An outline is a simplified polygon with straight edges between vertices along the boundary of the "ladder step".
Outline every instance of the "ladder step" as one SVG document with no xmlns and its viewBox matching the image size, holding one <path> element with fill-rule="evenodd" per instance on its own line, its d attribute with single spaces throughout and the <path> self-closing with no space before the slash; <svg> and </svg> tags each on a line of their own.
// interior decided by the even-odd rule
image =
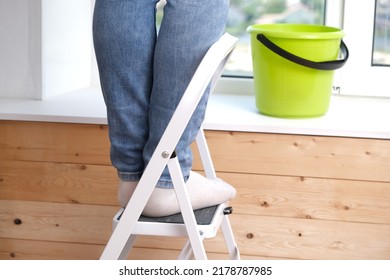
<svg viewBox="0 0 390 280">
<path fill-rule="evenodd" d="M 171 234 L 173 236 L 187 236 L 186 227 L 181 213 L 178 214 L 155 218 L 141 216 L 138 220 L 136 228 L 134 230 L 134 234 L 155 235 L 168 236 Z M 215 236 L 220 226 L 224 216 L 232 212 L 232 208 L 226 205 L 226 202 L 221 204 L 193 211 L 195 216 L 199 230 L 203 233 L 205 238 L 211 238 Z M 124 209 L 123 208 L 118 211 L 113 220 L 113 228 L 115 229 L 121 218 Z"/>
<path fill-rule="evenodd" d="M 216 210 L 218 206 L 219 205 L 214 205 L 216 206 L 206 207 L 208 208 L 199 209 L 194 211 L 195 218 L 197 222 L 198 225 L 207 225 L 211 224 L 212 221 Z M 144 222 L 148 222 L 169 223 L 184 224 L 184 221 L 181 213 L 176 214 L 167 216 L 154 218 L 142 216 L 140 217 L 139 221 Z"/>
<path fill-rule="evenodd" d="M 196 210 L 194 210 L 194 214 L 198 225 L 210 225 L 212 222 L 217 210 L 219 205 L 212 206 Z M 141 222 L 167 223 L 184 224 L 184 221 L 181 213 L 171 215 L 159 217 L 149 217 L 141 215 L 138 221 Z M 223 215 L 227 215 L 232 213 L 232 207 L 230 206 L 223 209 Z M 122 208 L 120 212 L 115 219 L 117 223 L 120 220 L 123 212 Z"/>
</svg>

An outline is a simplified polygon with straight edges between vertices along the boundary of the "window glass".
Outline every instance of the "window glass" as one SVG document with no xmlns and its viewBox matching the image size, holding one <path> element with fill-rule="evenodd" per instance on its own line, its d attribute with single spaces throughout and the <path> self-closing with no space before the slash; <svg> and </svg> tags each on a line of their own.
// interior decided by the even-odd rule
<svg viewBox="0 0 390 280">
<path fill-rule="evenodd" d="M 375 19 L 374 39 L 373 46 L 374 46 L 372 59 L 373 65 L 379 66 L 381 65 L 386 66 L 390 66 L 390 0 L 376 0 Z"/>
<path fill-rule="evenodd" d="M 227 32 L 239 38 L 239 43 L 226 67 L 225 75 L 232 76 L 243 76 L 252 77 L 252 65 L 250 43 L 250 37 L 246 31 L 247 27 L 253 24 L 284 23 L 296 23 L 319 24 L 324 24 L 325 0 L 231 0 L 230 5 L 229 22 L 228 20 Z"/>
</svg>

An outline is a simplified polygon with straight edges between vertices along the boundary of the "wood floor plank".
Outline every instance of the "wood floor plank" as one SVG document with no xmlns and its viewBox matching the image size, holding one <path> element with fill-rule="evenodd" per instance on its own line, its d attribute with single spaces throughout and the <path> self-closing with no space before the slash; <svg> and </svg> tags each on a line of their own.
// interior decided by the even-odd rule
<svg viewBox="0 0 390 280">
<path fill-rule="evenodd" d="M 114 214 L 118 211 L 118 207 L 110 206 L 59 203 L 0 200 L 0 237 L 5 238 L 28 239 L 46 241 L 69 242 L 89 244 L 106 244 L 111 233 L 111 225 Z"/>
<path fill-rule="evenodd" d="M 281 175 L 328 178 L 339 179 L 364 180 L 390 182 L 390 140 L 313 136 L 238 132 L 216 131 L 206 131 L 208 145 L 217 170 L 221 172 L 250 173 L 258 174 Z M 201 169 L 198 158 L 195 165 L 195 169 Z M 192 149 L 196 150 L 194 145 Z"/>
<path fill-rule="evenodd" d="M 86 204 L 117 205 L 117 190 L 119 181 L 113 167 L 102 165 L 74 164 L 24 161 L 0 161 L 0 199 L 13 200 L 41 201 L 46 202 L 58 202 L 82 204 Z"/>
<path fill-rule="evenodd" d="M 232 225 L 241 250 L 243 254 L 281 257 L 282 258 L 321 259 L 390 259 L 390 225 L 358 223 L 334 221 L 311 220 L 305 219 L 295 219 L 276 217 L 266 217 L 246 215 L 237 215 L 232 217 Z"/>
<path fill-rule="evenodd" d="M 41 161 L 46 162 L 80 163 L 89 164 L 87 163 L 110 165 L 109 152 L 110 146 L 108 136 L 108 130 L 106 125 L 75 124 L 40 122 L 4 121 L 0 121 L 0 159 L 9 160 Z"/>
<path fill-rule="evenodd" d="M 30 240 L 12 239 L 4 239 L 0 238 L 0 260 L 95 260 L 99 259 L 104 247 L 103 245 L 85 244 L 74 243 L 52 242 Z M 131 260 L 176 260 L 180 252 L 179 250 L 173 250 L 155 249 L 135 247 L 130 253 L 128 259 Z M 207 251 L 207 257 L 212 260 L 222 260 L 229 259 L 227 254 L 211 253 Z M 255 260 L 270 259 L 260 256 L 254 256 L 242 255 L 241 260 Z"/>
<path fill-rule="evenodd" d="M 390 259 L 390 225 L 343 222 L 335 221 L 323 221 L 300 219 L 232 214 L 231 222 L 238 248 L 243 255 L 258 256 L 274 259 L 278 258 L 291 259 Z M 180 245 L 175 241 L 154 237 L 146 237 L 138 241 L 137 246 L 142 247 L 166 249 L 170 248 L 179 249 Z M 211 252 L 227 252 L 221 232 L 216 238 L 205 241 L 206 249 Z"/>
<path fill-rule="evenodd" d="M 237 196 L 231 203 L 234 209 L 235 213 L 259 215 L 324 220 L 347 221 L 356 222 L 390 224 L 390 182 L 379 182 L 355 181 L 315 178 L 259 175 L 228 173 L 218 173 L 222 178 L 237 188 Z"/>
</svg>

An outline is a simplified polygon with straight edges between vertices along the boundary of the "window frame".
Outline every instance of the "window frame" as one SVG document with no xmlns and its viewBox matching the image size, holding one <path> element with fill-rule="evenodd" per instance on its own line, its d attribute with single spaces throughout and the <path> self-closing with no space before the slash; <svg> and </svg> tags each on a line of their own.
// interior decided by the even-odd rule
<svg viewBox="0 0 390 280">
<path fill-rule="evenodd" d="M 373 97 L 381 97 L 390 98 L 390 87 L 387 81 L 390 76 L 390 67 L 372 65 L 373 40 L 374 36 L 375 20 L 375 11 L 376 1 L 368 0 L 353 1 L 351 0 L 345 0 L 343 27 L 345 32 L 345 43 L 349 46 L 350 54 L 349 60 L 340 73 L 340 94 Z M 364 34 L 364 38 L 369 38 L 366 40 L 362 39 L 362 34 Z M 356 15 L 365 15 L 360 17 Z"/>
</svg>

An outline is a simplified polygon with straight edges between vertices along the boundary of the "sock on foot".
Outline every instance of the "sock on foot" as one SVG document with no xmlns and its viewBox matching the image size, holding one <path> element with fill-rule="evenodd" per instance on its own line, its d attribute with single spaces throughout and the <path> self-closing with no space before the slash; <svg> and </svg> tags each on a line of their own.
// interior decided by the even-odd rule
<svg viewBox="0 0 390 280">
<path fill-rule="evenodd" d="M 223 203 L 228 201 L 234 198 L 236 194 L 235 188 L 220 179 L 213 180 L 205 177 L 195 172 L 191 172 L 189 179 L 186 184 L 192 207 L 195 210 Z M 153 191 L 142 213 L 143 215 L 151 217 L 158 217 L 176 214 L 180 212 L 180 208 L 176 196 L 175 190 L 172 188 L 160 188 L 156 187 Z M 118 199 L 122 207 L 125 207 L 135 189 L 137 182 L 123 182 L 120 186 L 118 195 Z"/>
<path fill-rule="evenodd" d="M 118 201 L 121 207 L 125 208 L 132 195 L 135 190 L 138 183 L 138 181 L 129 181 L 131 182 L 123 181 L 121 180 L 119 185 L 118 196 Z"/>
<path fill-rule="evenodd" d="M 192 207 L 195 210 L 223 203 L 228 201 L 234 198 L 236 194 L 235 188 L 220 179 L 213 180 L 205 177 L 195 172 L 191 172 L 189 179 L 186 184 Z M 153 217 L 165 216 L 175 214 L 180 212 L 180 207 L 177 200 L 175 190 L 173 189 L 159 188 L 155 188 L 144 209 L 143 215 Z"/>
</svg>

